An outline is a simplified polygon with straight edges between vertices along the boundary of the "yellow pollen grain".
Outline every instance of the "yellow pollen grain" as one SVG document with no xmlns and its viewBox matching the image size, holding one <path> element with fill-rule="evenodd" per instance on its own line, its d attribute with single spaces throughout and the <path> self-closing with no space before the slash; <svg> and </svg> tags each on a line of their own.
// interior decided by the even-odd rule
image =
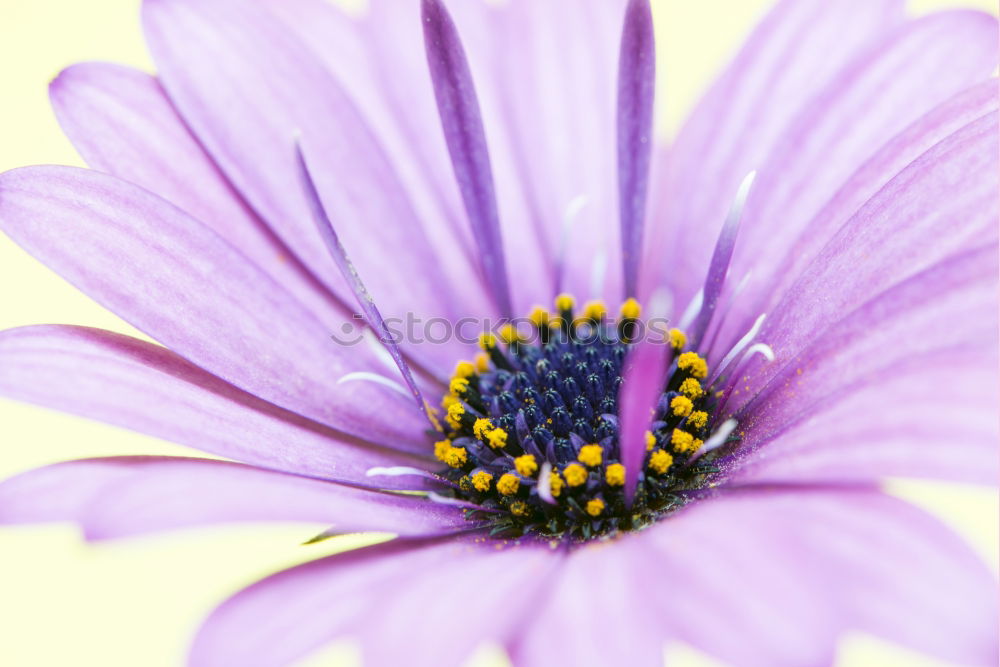
<svg viewBox="0 0 1000 667">
<path fill-rule="evenodd" d="M 586 510 L 589 515 L 595 517 L 599 516 L 605 510 L 605 504 L 603 500 L 599 498 L 593 498 L 587 502 Z"/>
<path fill-rule="evenodd" d="M 687 424 L 695 429 L 701 429 L 706 426 L 708 419 L 708 413 L 704 411 L 693 411 L 688 417 Z"/>
<path fill-rule="evenodd" d="M 541 328 L 545 327 L 548 323 L 550 318 L 549 312 L 540 306 L 535 306 L 529 314 L 529 319 L 536 327 Z"/>
<path fill-rule="evenodd" d="M 487 433 L 487 441 L 490 447 L 496 449 L 502 448 L 506 445 L 508 434 L 503 428 L 496 428 Z"/>
<path fill-rule="evenodd" d="M 449 393 L 442 397 L 441 406 L 446 410 L 450 408 L 450 406 L 460 402 L 458 398 L 452 394 Z"/>
<path fill-rule="evenodd" d="M 701 439 L 695 438 L 692 444 L 692 453 L 697 452 L 705 442 Z"/>
<path fill-rule="evenodd" d="M 493 426 L 489 419 L 483 418 L 478 418 L 473 425 L 473 432 L 475 436 L 481 440 L 485 439 L 487 435 L 493 428 Z"/>
<path fill-rule="evenodd" d="M 683 453 L 694 452 L 694 437 L 689 433 L 680 429 L 674 429 L 671 435 L 671 443 L 676 450 Z"/>
<path fill-rule="evenodd" d="M 501 476 L 497 482 L 497 491 L 503 495 L 513 495 L 517 493 L 520 485 L 520 481 L 518 477 L 510 473 L 506 473 Z"/>
<path fill-rule="evenodd" d="M 654 447 L 656 443 L 656 438 L 654 434 L 650 431 L 646 431 L 645 435 L 646 447 L 647 451 L 651 451 Z"/>
<path fill-rule="evenodd" d="M 679 388 L 680 392 L 691 399 L 696 399 L 701 397 L 704 393 L 700 383 L 695 378 L 686 378 L 681 384 Z"/>
<path fill-rule="evenodd" d="M 673 328 L 668 331 L 668 339 L 671 346 L 676 350 L 681 350 L 686 344 L 686 334 L 678 328 Z"/>
<path fill-rule="evenodd" d="M 519 474 L 525 477 L 531 477 L 538 469 L 538 464 L 533 454 L 525 454 L 514 458 L 514 464 L 515 468 Z"/>
<path fill-rule="evenodd" d="M 572 311 L 574 305 L 574 300 L 571 295 L 563 293 L 557 296 L 555 300 L 555 306 L 558 312 Z"/>
<path fill-rule="evenodd" d="M 581 465 L 577 463 L 571 463 L 562 471 L 567 483 L 570 487 L 576 487 L 585 483 L 588 476 L 586 469 Z"/>
<path fill-rule="evenodd" d="M 449 467 L 456 468 L 461 468 L 467 461 L 467 452 L 465 448 L 459 447 L 450 447 L 446 453 L 444 461 Z"/>
<path fill-rule="evenodd" d="M 527 516 L 529 513 L 529 508 L 527 504 L 523 501 L 515 501 L 510 503 L 509 508 L 512 514 L 519 516 Z"/>
<path fill-rule="evenodd" d="M 480 348 L 486 351 L 496 348 L 497 344 L 495 335 L 489 332 L 479 335 L 479 344 Z"/>
<path fill-rule="evenodd" d="M 465 379 L 475 374 L 476 370 L 474 365 L 468 361 L 459 361 L 456 365 L 454 373 L 454 377 Z"/>
<path fill-rule="evenodd" d="M 463 394 L 468 390 L 469 384 L 468 379 L 457 377 L 451 379 L 449 385 L 449 389 L 452 394 L 459 396 Z"/>
<path fill-rule="evenodd" d="M 558 497 L 561 493 L 564 483 L 563 478 L 555 471 L 551 471 L 549 478 L 551 495 L 554 497 Z"/>
<path fill-rule="evenodd" d="M 673 458 L 671 454 L 661 449 L 657 449 L 651 454 L 648 466 L 649 468 L 658 474 L 662 474 L 666 473 L 673 463 Z"/>
<path fill-rule="evenodd" d="M 637 300 L 630 297 L 621 305 L 620 312 L 621 318 L 628 320 L 635 320 L 639 318 L 641 314 L 641 306 Z"/>
<path fill-rule="evenodd" d="M 606 482 L 611 486 L 623 486 L 625 481 L 625 466 L 620 463 L 614 463 L 607 467 L 605 475 Z"/>
<path fill-rule="evenodd" d="M 489 491 L 493 477 L 493 475 L 484 471 L 478 471 L 471 477 L 472 484 L 477 491 L 484 492 Z"/>
<path fill-rule="evenodd" d="M 670 407 L 674 415 L 682 417 L 690 415 L 693 409 L 693 404 L 691 400 L 685 396 L 676 396 L 671 400 Z"/>
<path fill-rule="evenodd" d="M 520 341 L 521 337 L 515 326 L 511 324 L 505 324 L 500 330 L 499 334 L 501 339 L 504 343 L 509 345 Z"/>
<path fill-rule="evenodd" d="M 582 447 L 578 455 L 578 460 L 588 466 L 593 467 L 599 465 L 602 460 L 603 448 L 598 444 L 589 444 Z"/>
<path fill-rule="evenodd" d="M 706 377 L 708 372 L 707 362 L 694 352 L 684 352 L 678 358 L 678 368 L 686 371 L 691 374 L 694 378 L 702 379 Z"/>
<path fill-rule="evenodd" d="M 489 371 L 489 359 L 487 355 L 482 353 L 476 355 L 474 361 L 477 372 L 481 373 L 485 373 Z"/>
</svg>

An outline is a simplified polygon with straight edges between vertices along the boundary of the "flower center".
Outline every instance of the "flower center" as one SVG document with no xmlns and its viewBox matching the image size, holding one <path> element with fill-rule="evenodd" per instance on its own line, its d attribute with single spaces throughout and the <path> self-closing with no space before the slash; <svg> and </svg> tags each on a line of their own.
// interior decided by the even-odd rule
<svg viewBox="0 0 1000 667">
<path fill-rule="evenodd" d="M 694 352 L 684 351 L 686 335 L 675 328 L 658 334 L 675 353 L 646 437 L 646 451 L 634 502 L 628 507 L 624 498 L 625 468 L 619 457 L 618 395 L 625 356 L 632 341 L 642 329 L 639 304 L 631 298 L 622 306 L 619 319 L 610 319 L 603 304 L 591 301 L 577 314 L 571 296 L 558 296 L 554 314 L 537 307 L 530 315 L 530 331 L 521 331 L 511 324 L 479 338 L 484 351 L 472 362 L 459 362 L 442 405 L 445 411 L 445 439 L 435 443 L 435 457 L 447 466 L 442 474 L 455 484 L 454 497 L 469 504 L 468 519 L 493 525 L 493 534 L 515 536 L 527 533 L 583 539 L 644 526 L 686 502 L 688 491 L 702 487 L 713 471 L 711 456 L 697 457 L 711 426 L 714 398 L 702 385 L 708 374 L 707 362 Z"/>
</svg>

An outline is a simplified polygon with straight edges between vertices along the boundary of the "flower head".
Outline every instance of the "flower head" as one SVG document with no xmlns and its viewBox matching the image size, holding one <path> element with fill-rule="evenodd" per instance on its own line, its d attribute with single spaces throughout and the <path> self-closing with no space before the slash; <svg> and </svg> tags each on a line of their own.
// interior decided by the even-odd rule
<svg viewBox="0 0 1000 667">
<path fill-rule="evenodd" d="M 422 0 L 420 15 L 379 0 L 358 20 L 318 1 L 146 0 L 143 17 L 158 77 L 110 65 L 76 65 L 52 83 L 59 120 L 94 170 L 33 166 L 0 175 L 0 226 L 9 236 L 163 346 L 87 328 L 32 327 L 0 333 L 0 392 L 176 440 L 232 460 L 137 457 L 70 461 L 26 473 L 0 485 L 0 521 L 77 519 L 91 538 L 115 537 L 189 524 L 258 518 L 323 521 L 332 533 L 385 530 L 403 538 L 282 571 L 236 595 L 209 618 L 193 647 L 193 664 L 284 664 L 341 635 L 360 635 L 374 665 L 418 655 L 430 664 L 459 664 L 479 640 L 501 641 L 518 664 L 656 663 L 667 638 L 680 638 L 732 663 L 821 664 L 843 628 L 860 627 L 953 660 L 987 663 L 996 656 L 990 573 L 933 519 L 880 490 L 883 477 L 906 474 L 991 482 L 995 476 L 997 161 L 995 20 L 975 12 L 949 12 L 904 22 L 894 2 L 785 0 L 774 9 L 665 151 L 652 131 L 656 52 L 649 1 L 508 2 L 506 6 Z M 393 334 L 394 319 L 409 314 L 451 323 L 499 317 L 501 327 L 435 343 Z M 954 393 L 953 414 L 940 419 L 944 386 Z M 468 633 L 441 638 L 458 613 Z M 366 333 L 346 338 L 358 312 Z"/>
</svg>

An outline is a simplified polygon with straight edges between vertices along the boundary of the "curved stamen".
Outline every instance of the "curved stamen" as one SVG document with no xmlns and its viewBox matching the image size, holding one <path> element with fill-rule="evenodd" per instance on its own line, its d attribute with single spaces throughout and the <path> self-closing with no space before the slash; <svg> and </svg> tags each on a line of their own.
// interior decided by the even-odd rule
<svg viewBox="0 0 1000 667">
<path fill-rule="evenodd" d="M 511 300 L 493 179 L 485 133 L 471 72 L 454 22 L 440 0 L 423 0 L 422 9 L 426 53 L 440 118 L 455 174 L 479 253 L 482 269 L 501 315 L 507 318 L 512 316 Z"/>
<path fill-rule="evenodd" d="M 741 182 L 726 220 L 720 232 L 705 281 L 701 308 L 692 328 L 692 345 L 698 348 L 711 320 L 725 281 L 738 233 L 744 207 L 757 172 L 751 171 Z"/>
<path fill-rule="evenodd" d="M 648 0 L 630 0 L 625 14 L 621 40 L 618 78 L 617 137 L 620 223 L 625 298 L 636 296 L 642 241 L 652 144 L 653 108 L 655 85 L 655 44 L 651 9 Z"/>
<path fill-rule="evenodd" d="M 317 228 L 330 254 L 345 280 L 355 294 L 358 304 L 370 327 L 378 334 L 378 338 L 392 357 L 418 406 L 434 429 L 439 428 L 434 420 L 396 341 L 395 342 L 373 300 L 348 256 L 327 214 L 313 180 L 300 144 L 296 141 L 296 160 L 303 189 Z"/>
<path fill-rule="evenodd" d="M 367 372 L 352 372 L 342 376 L 337 380 L 336 384 L 342 384 L 354 381 L 368 381 L 386 387 L 403 395 L 410 396 L 409 390 L 398 382 L 384 376 L 375 373 Z"/>
</svg>

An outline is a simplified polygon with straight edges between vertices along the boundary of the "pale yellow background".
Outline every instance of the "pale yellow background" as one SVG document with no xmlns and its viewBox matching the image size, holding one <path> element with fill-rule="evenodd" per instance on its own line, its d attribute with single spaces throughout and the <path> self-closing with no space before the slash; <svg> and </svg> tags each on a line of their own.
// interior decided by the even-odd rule
<svg viewBox="0 0 1000 667">
<path fill-rule="evenodd" d="M 149 539 L 86 547 L 72 526 L 0 528 L 0 665 L 19 667 L 77 665 L 111 667 L 155 667 L 181 664 L 188 642 L 200 619 L 229 593 L 274 570 L 330 553 L 339 545 L 299 546 L 319 526 L 248 525 L 181 532 Z M 150 69 L 138 22 L 139 0 L 0 0 L 0 170 L 36 163 L 83 164 L 59 130 L 47 102 L 46 85 L 62 67 L 81 60 L 111 60 Z M 769 2 L 765 0 L 655 0 L 661 68 L 660 99 L 668 130 L 675 128 L 682 115 Z M 114 428 L 0 399 L 0 478 L 36 466 L 68 458 L 133 453 L 190 454 L 190 450 Z M 0 328 L 40 323 L 76 323 L 136 334 L 127 324 L 100 308 L 0 235 Z M 993 564 L 997 559 L 997 496 L 992 490 L 909 482 L 897 486 L 900 492 L 951 522 Z M 929 665 L 940 664 L 864 636 L 845 640 L 838 660 L 841 665 Z M 948 6 L 975 6 L 995 12 L 993 1 L 922 0 L 911 4 L 915 13 Z M 358 657 L 343 643 L 309 661 L 317 665 L 352 664 Z M 678 647 L 670 651 L 681 665 L 707 664 L 704 658 Z M 475 659 L 476 664 L 499 664 L 497 653 L 486 648 Z"/>
</svg>

